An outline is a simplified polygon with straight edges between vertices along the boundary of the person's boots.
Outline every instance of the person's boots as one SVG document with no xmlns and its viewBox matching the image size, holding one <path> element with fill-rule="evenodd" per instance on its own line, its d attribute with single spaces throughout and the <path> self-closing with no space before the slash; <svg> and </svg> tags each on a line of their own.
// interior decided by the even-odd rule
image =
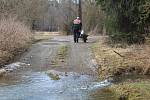
<svg viewBox="0 0 150 100">
<path fill-rule="evenodd" d="M 74 37 L 74 43 L 76 43 L 76 39 Z"/>
<path fill-rule="evenodd" d="M 76 42 L 78 43 L 78 38 L 76 38 Z"/>
<path fill-rule="evenodd" d="M 74 36 L 74 43 L 76 43 L 76 36 Z"/>
</svg>

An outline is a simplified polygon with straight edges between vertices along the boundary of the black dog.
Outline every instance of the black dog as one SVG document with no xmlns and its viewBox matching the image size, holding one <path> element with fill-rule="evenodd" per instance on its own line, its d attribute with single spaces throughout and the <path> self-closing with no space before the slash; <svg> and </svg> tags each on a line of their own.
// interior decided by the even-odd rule
<svg viewBox="0 0 150 100">
<path fill-rule="evenodd" d="M 82 38 L 82 40 L 86 43 L 88 39 L 86 38 L 90 35 L 85 34 L 81 34 L 80 38 Z"/>
</svg>

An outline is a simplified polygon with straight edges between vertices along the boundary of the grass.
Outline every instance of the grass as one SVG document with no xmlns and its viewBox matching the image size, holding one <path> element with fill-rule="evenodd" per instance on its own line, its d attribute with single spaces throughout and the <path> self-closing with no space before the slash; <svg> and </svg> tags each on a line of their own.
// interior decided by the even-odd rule
<svg viewBox="0 0 150 100">
<path fill-rule="evenodd" d="M 24 46 L 19 48 L 20 47 L 15 47 L 19 50 L 6 51 L 8 50 L 0 50 L 0 64 L 1 66 L 8 63 L 10 61 L 17 55 L 19 54 L 20 51 L 20 53 L 26 51 L 24 50 L 30 46 L 27 44 L 32 44 L 30 43 L 26 43 Z M 32 34 L 32 43 L 35 43 L 46 40 L 51 39 L 51 34 L 49 33 L 42 32 L 44 33 L 41 32 L 41 33 L 36 32 L 33 36 Z M 14 45 L 18 45 L 16 44 L 11 44 Z"/>
<path fill-rule="evenodd" d="M 0 66 L 4 65 L 5 64 L 9 63 L 10 60 L 14 60 L 12 59 L 17 55 L 18 55 L 22 52 L 27 48 L 28 48 L 29 45 L 31 41 L 32 33 L 29 27 L 28 27 L 23 23 L 19 21 L 18 21 L 14 18 L 2 18 L 0 21 Z"/>
<path fill-rule="evenodd" d="M 64 63 L 66 58 L 68 54 L 68 46 L 61 46 L 58 50 L 55 60 L 53 60 L 52 59 L 51 64 L 53 68 L 61 66 L 62 63 Z"/>
<path fill-rule="evenodd" d="M 125 75 L 150 75 L 150 56 L 149 58 L 150 52 L 150 44 L 148 40 L 145 45 L 131 45 L 131 46 L 119 44 L 115 45 L 114 44 L 108 45 L 107 43 L 107 39 L 102 38 L 99 42 L 95 43 L 93 47 L 92 48 L 93 52 L 98 63 L 100 65 L 97 71 L 99 72 L 99 76 L 101 79 L 105 79 L 109 77 L 119 77 Z M 139 78 L 141 79 L 129 80 L 131 81 L 126 80 L 124 82 L 117 84 L 113 85 L 108 89 L 111 91 L 115 94 L 118 99 L 116 100 L 150 100 L 150 80 Z"/>
<path fill-rule="evenodd" d="M 48 74 L 51 79 L 54 80 L 60 80 L 59 74 L 58 76 L 57 74 L 55 75 L 51 73 Z"/>
<path fill-rule="evenodd" d="M 127 46 L 126 48 L 118 47 L 114 47 L 107 45 L 106 41 L 105 39 L 101 39 L 101 41 L 100 41 L 93 46 L 93 52 L 98 63 L 100 65 L 98 71 L 100 75 L 100 78 L 105 78 L 103 79 L 110 77 L 117 76 L 125 74 L 135 74 L 150 75 L 150 56 L 149 58 L 150 52 L 150 46 L 148 45 L 137 45 Z"/>
<path fill-rule="evenodd" d="M 67 55 L 68 51 L 68 47 L 67 46 L 63 46 L 59 48 L 58 53 L 57 55 L 59 59 L 65 59 Z"/>
<path fill-rule="evenodd" d="M 116 96 L 119 100 L 123 100 L 124 97 L 124 100 L 149 100 L 150 96 L 150 82 L 148 81 L 142 81 L 140 82 L 127 82 L 117 85 L 113 85 L 113 86 L 109 88 L 112 92 L 116 94 Z"/>
<path fill-rule="evenodd" d="M 51 39 L 52 34 L 47 32 L 42 32 L 44 33 L 40 32 L 35 32 L 35 34 L 33 36 L 33 43 L 35 43 L 46 40 Z"/>
<path fill-rule="evenodd" d="M 3 65 L 10 61 L 14 56 L 13 54 L 6 51 L 1 51 L 0 49 L 0 64 L 1 66 L 0 67 L 4 67 L 1 65 Z"/>
</svg>

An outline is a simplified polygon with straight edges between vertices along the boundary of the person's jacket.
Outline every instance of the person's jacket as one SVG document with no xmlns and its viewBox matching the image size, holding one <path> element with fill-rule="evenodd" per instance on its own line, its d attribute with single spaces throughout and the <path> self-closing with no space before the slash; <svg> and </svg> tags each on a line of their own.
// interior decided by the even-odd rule
<svg viewBox="0 0 150 100">
<path fill-rule="evenodd" d="M 82 24 L 80 20 L 76 19 L 73 21 L 72 29 L 75 30 L 81 30 L 82 28 Z"/>
</svg>

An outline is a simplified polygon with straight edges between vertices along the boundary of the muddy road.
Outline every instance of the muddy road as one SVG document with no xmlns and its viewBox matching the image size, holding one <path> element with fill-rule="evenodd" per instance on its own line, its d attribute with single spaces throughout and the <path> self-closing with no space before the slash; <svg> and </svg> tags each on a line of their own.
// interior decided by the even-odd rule
<svg viewBox="0 0 150 100">
<path fill-rule="evenodd" d="M 101 89 L 111 84 L 106 80 L 101 82 L 97 79 L 95 69 L 97 65 L 92 55 L 91 48 L 92 44 L 96 42 L 99 38 L 99 36 L 90 36 L 87 44 L 81 41 L 77 44 L 73 43 L 73 39 L 72 36 L 54 36 L 53 38 L 46 41 L 38 42 L 40 43 L 33 44 L 29 51 L 22 55 L 22 57 L 16 62 L 7 66 L 8 73 L 0 77 L 0 100 L 108 100 L 113 98 L 113 94 L 102 92 Z"/>
</svg>

